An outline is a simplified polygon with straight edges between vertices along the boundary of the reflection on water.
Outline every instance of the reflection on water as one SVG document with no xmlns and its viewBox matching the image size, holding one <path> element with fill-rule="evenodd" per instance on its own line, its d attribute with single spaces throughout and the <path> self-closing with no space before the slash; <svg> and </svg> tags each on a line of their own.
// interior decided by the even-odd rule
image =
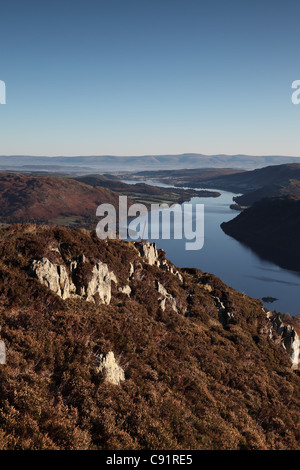
<svg viewBox="0 0 300 470">
<path fill-rule="evenodd" d="M 299 287 L 300 285 L 300 283 L 294 283 L 290 281 L 286 281 L 281 279 L 279 279 L 263 276 L 260 277 L 256 276 L 248 275 L 247 277 L 261 281 L 274 282 L 280 283 L 283 284 L 287 284 L 292 286 L 296 286 Z"/>
<path fill-rule="evenodd" d="M 180 267 L 196 267 L 205 272 L 210 272 L 221 278 L 224 282 L 237 290 L 255 298 L 272 297 L 279 299 L 272 304 L 265 303 L 266 307 L 283 312 L 287 312 L 293 315 L 300 314 L 300 273 L 283 269 L 270 262 L 263 259 L 256 254 L 248 247 L 227 235 L 220 229 L 220 224 L 235 217 L 237 212 L 229 209 L 234 193 L 223 191 L 219 198 L 192 198 L 191 203 L 204 204 L 204 247 L 198 251 L 185 251 L 185 240 L 154 240 L 158 247 L 165 250 L 168 258 L 176 265 Z M 166 187 L 170 186 L 153 182 L 149 184 Z M 266 271 L 271 272 L 272 276 L 266 276 Z"/>
</svg>

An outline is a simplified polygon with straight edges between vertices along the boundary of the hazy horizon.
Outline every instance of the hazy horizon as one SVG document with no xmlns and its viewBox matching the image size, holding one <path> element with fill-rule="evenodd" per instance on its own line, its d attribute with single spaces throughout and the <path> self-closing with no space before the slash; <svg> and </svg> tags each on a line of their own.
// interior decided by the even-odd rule
<svg viewBox="0 0 300 470">
<path fill-rule="evenodd" d="M 70 155 L 62 154 L 57 154 L 53 155 L 47 154 L 0 154 L 0 158 L 3 157 L 35 157 L 56 158 L 89 157 L 118 157 L 122 158 L 139 157 L 141 158 L 146 157 L 158 157 L 165 156 L 169 157 L 176 156 L 187 156 L 192 155 L 199 156 L 212 157 L 216 156 L 233 157 L 269 157 L 292 158 L 300 158 L 300 155 L 268 154 L 248 154 L 244 153 L 228 154 L 224 153 L 212 154 L 207 154 L 195 152 L 185 152 L 181 153 L 162 153 L 150 154 L 152 153 L 144 154 L 68 154 Z"/>
<path fill-rule="evenodd" d="M 278 3 L 254 0 L 251 4 L 234 0 L 226 2 L 215 0 L 208 2 L 173 0 L 147 2 L 130 0 L 60 2 L 55 0 L 49 4 L 32 0 L 21 2 L 17 0 L 1 5 L 2 26 L 0 36 L 2 46 L 0 79 L 6 83 L 6 105 L 0 105 L 0 155 L 68 156 L 81 155 L 116 155 L 129 156 L 193 153 L 215 154 L 280 155 L 299 156 L 300 105 L 292 105 L 292 82 L 299 79 L 298 57 L 300 4 L 294 0 Z"/>
</svg>

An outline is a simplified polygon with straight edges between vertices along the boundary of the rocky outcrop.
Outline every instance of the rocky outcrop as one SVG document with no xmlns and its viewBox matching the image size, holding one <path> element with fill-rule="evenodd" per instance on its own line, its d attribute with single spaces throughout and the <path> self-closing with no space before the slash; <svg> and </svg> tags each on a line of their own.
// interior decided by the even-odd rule
<svg viewBox="0 0 300 470">
<path fill-rule="evenodd" d="M 33 261 L 29 269 L 31 274 L 35 275 L 39 280 L 42 284 L 46 285 L 49 289 L 64 299 L 70 297 L 70 293 L 71 289 L 68 274 L 65 266 L 51 263 L 48 258 L 41 258 L 43 259 Z"/>
<path fill-rule="evenodd" d="M 183 282 L 183 276 L 176 270 L 174 266 L 169 263 L 165 258 L 160 264 L 161 269 L 162 269 L 175 275 L 181 281 L 179 282 Z"/>
<path fill-rule="evenodd" d="M 120 293 L 124 293 L 125 294 L 129 297 L 130 297 L 131 291 L 131 289 L 129 285 L 127 285 L 123 287 L 119 287 L 118 290 Z"/>
<path fill-rule="evenodd" d="M 142 257 L 145 258 L 149 265 L 154 265 L 159 266 L 160 262 L 158 258 L 158 251 L 155 243 L 144 241 L 140 241 L 142 242 L 135 242 L 135 246 Z"/>
<path fill-rule="evenodd" d="M 39 260 L 34 260 L 29 267 L 30 274 L 35 276 L 41 283 L 45 285 L 51 290 L 62 298 L 65 299 L 72 297 L 80 297 L 87 301 L 95 301 L 96 295 L 102 303 L 109 304 L 111 300 L 111 281 L 117 283 L 117 279 L 113 272 L 109 271 L 107 264 L 100 262 L 91 267 L 91 272 L 88 281 L 84 282 L 78 280 L 78 271 L 83 264 L 87 263 L 86 257 L 80 255 L 76 260 L 72 260 L 67 267 L 62 264 L 55 264 L 45 257 Z"/>
<path fill-rule="evenodd" d="M 98 361 L 98 372 L 103 372 L 105 375 L 105 380 L 110 383 L 115 385 L 119 385 L 123 381 L 125 380 L 125 376 L 124 371 L 118 364 L 112 351 L 110 351 L 106 356 L 102 355 L 102 354 L 97 357 Z"/>
<path fill-rule="evenodd" d="M 296 370 L 297 369 L 299 368 L 300 358 L 300 339 L 297 333 L 293 327 L 289 325 L 286 325 L 284 331 L 282 335 L 284 347 L 290 356 L 292 363 L 292 368 Z"/>
<path fill-rule="evenodd" d="M 107 265 L 104 263 L 99 262 L 93 267 L 92 274 L 92 278 L 88 283 L 85 289 L 81 287 L 81 296 L 85 298 L 88 301 L 93 301 L 95 295 L 98 294 L 101 301 L 106 304 L 109 304 L 111 300 L 111 281 L 118 282 L 113 272 L 110 272 Z"/>
<path fill-rule="evenodd" d="M 280 315 L 269 311 L 265 313 L 271 324 L 273 329 L 278 334 L 280 344 L 286 351 L 289 355 L 291 359 L 293 369 L 296 370 L 299 368 L 300 358 L 300 339 L 298 335 L 293 326 L 289 325 L 285 325 L 282 321 Z M 269 328 L 268 335 L 270 339 L 273 339 L 272 331 Z"/>
<path fill-rule="evenodd" d="M 212 296 L 213 299 L 218 310 L 219 320 L 222 324 L 224 326 L 231 323 L 234 323 L 234 315 L 226 308 L 224 304 L 218 297 L 214 296 Z"/>
<path fill-rule="evenodd" d="M 155 243 L 144 241 L 139 242 L 135 242 L 135 246 L 138 251 L 140 256 L 144 258 L 149 265 L 155 265 L 160 268 L 175 275 L 183 283 L 183 277 L 178 270 L 176 270 L 174 266 L 165 259 L 160 259 L 158 250 Z"/>
<path fill-rule="evenodd" d="M 133 263 L 130 263 L 129 268 L 129 278 L 130 280 L 133 276 L 135 270 L 134 265 Z"/>
<path fill-rule="evenodd" d="M 167 291 L 164 286 L 157 281 L 156 282 L 156 288 L 158 292 L 159 296 L 159 304 L 163 312 L 166 308 L 167 303 L 169 303 L 170 307 L 177 313 L 178 313 L 177 303 L 175 298 L 170 294 Z"/>
<path fill-rule="evenodd" d="M 5 365 L 6 363 L 6 349 L 4 341 L 0 340 L 0 365 Z"/>
</svg>

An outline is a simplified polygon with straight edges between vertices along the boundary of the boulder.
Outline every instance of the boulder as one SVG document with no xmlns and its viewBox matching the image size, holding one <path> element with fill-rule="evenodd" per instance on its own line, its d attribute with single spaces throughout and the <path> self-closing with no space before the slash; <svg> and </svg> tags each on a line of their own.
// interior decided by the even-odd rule
<svg viewBox="0 0 300 470">
<path fill-rule="evenodd" d="M 118 290 L 120 292 L 125 294 L 129 297 L 130 297 L 131 291 L 131 289 L 129 285 L 127 285 L 123 287 L 119 287 Z"/>
<path fill-rule="evenodd" d="M 98 370 L 100 372 L 104 372 L 105 376 L 105 380 L 110 383 L 115 385 L 119 385 L 123 381 L 125 380 L 125 376 L 124 371 L 118 364 L 112 351 L 111 351 L 105 356 L 101 354 L 98 358 L 99 363 Z"/>
<path fill-rule="evenodd" d="M 0 365 L 5 365 L 6 363 L 6 349 L 4 341 L 0 340 Z"/>
<path fill-rule="evenodd" d="M 168 302 L 173 310 L 177 313 L 178 313 L 177 303 L 175 298 L 170 294 L 167 291 L 164 286 L 157 281 L 156 282 L 156 288 L 159 294 L 159 304 L 162 310 L 164 311 L 166 307 L 167 302 Z"/>
</svg>

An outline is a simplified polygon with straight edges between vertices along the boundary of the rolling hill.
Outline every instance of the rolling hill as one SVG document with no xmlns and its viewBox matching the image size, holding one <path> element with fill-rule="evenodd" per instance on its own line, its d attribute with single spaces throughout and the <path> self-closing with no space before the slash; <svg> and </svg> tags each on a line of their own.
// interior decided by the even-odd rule
<svg viewBox="0 0 300 470">
<path fill-rule="evenodd" d="M 157 170 L 136 172 L 128 174 L 123 174 L 123 179 L 136 180 L 147 180 L 158 181 L 162 183 L 183 187 L 187 186 L 193 188 L 201 187 L 201 182 L 222 176 L 242 173 L 246 170 L 227 168 L 195 168 L 197 169 Z"/>
<path fill-rule="evenodd" d="M 201 184 L 204 184 L 208 187 L 212 187 L 226 190 L 238 193 L 248 194 L 252 191 L 258 191 L 265 187 L 271 187 L 274 185 L 287 185 L 292 180 L 300 181 L 300 163 L 296 163 L 292 164 L 288 164 L 269 166 L 251 171 L 228 175 L 217 176 L 213 178 L 202 181 Z"/>
<path fill-rule="evenodd" d="M 193 197 L 218 197 L 220 193 L 213 191 L 202 190 L 202 191 L 190 189 L 183 190 L 178 188 L 166 188 L 148 185 L 144 183 L 130 184 L 124 183 L 117 178 L 110 175 L 85 175 L 74 178 L 75 180 L 89 185 L 93 187 L 97 187 L 108 188 L 122 195 L 126 195 L 136 202 L 144 203 L 148 206 L 149 204 L 174 203 L 181 203 L 186 201 Z"/>
<path fill-rule="evenodd" d="M 68 177 L 17 174 L 13 173 L 0 173 L 0 224 L 6 224 L 31 222 L 42 224 L 73 226 L 84 227 L 88 229 L 93 229 L 99 220 L 96 216 L 96 210 L 99 204 L 108 203 L 118 209 L 120 195 L 127 196 L 128 204 L 136 202 L 144 203 L 148 208 L 151 204 L 169 203 L 180 203 L 188 200 L 192 197 L 199 195 L 199 191 L 167 188 L 156 188 L 145 184 L 133 185 L 128 185 L 111 176 L 91 175 L 80 177 L 76 180 Z M 201 191 L 202 197 L 218 197 L 220 193 L 213 191 Z"/>
<path fill-rule="evenodd" d="M 1 223 L 29 222 L 47 223 L 54 224 L 59 223 L 63 225 L 76 224 L 80 226 L 95 226 L 95 216 L 98 205 L 104 202 L 118 205 L 118 195 L 107 188 L 94 188 L 85 184 L 66 178 L 1 173 L 0 176 L 0 219 Z"/>
</svg>

